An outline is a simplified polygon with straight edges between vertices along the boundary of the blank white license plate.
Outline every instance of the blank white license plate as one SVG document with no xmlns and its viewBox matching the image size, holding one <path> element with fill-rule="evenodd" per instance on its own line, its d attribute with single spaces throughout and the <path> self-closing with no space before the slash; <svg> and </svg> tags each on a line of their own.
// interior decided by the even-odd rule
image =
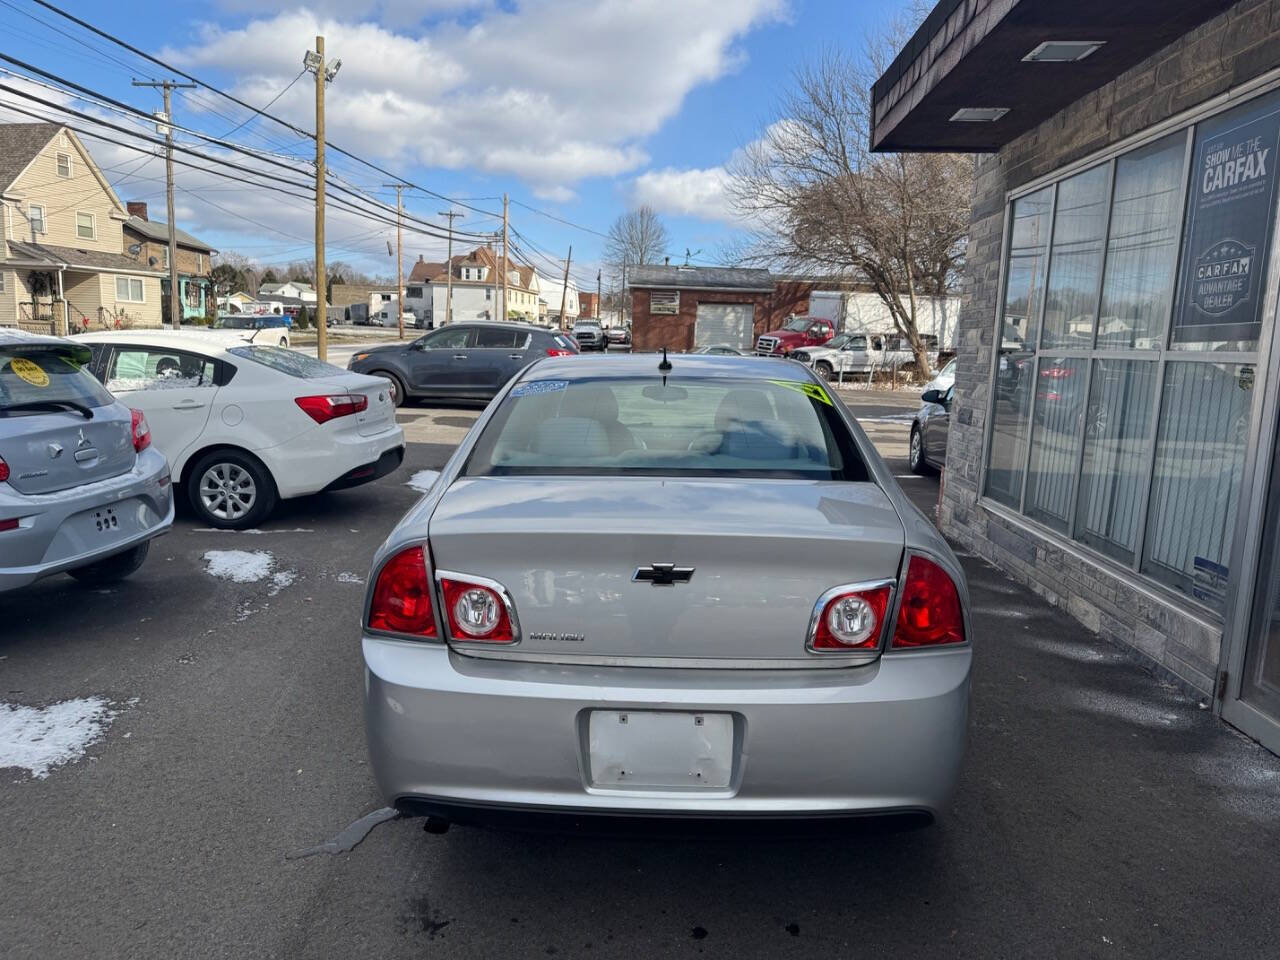
<svg viewBox="0 0 1280 960">
<path fill-rule="evenodd" d="M 731 714 L 642 711 L 592 711 L 589 720 L 590 779 L 593 786 L 640 789 L 724 789 L 730 785 L 733 759 L 733 723 Z"/>
</svg>

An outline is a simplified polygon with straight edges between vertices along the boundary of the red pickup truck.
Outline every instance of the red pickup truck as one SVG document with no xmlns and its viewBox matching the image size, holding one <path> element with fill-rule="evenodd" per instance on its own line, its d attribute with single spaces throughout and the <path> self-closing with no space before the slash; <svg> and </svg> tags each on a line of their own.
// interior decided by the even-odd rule
<svg viewBox="0 0 1280 960">
<path fill-rule="evenodd" d="M 792 316 L 778 329 L 765 332 L 757 338 L 755 349 L 756 355 L 775 356 L 785 356 L 798 349 L 825 344 L 834 336 L 834 330 L 831 322 L 825 319 L 805 316 Z"/>
</svg>

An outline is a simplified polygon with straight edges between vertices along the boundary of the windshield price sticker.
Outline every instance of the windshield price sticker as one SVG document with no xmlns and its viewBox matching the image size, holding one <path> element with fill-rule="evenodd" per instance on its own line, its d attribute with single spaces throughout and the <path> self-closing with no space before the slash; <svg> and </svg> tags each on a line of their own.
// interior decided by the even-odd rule
<svg viewBox="0 0 1280 960">
<path fill-rule="evenodd" d="M 511 392 L 512 397 L 521 397 L 562 391 L 566 389 L 568 381 L 562 380 L 545 380 L 543 381 L 535 381 L 519 384 Z"/>
<path fill-rule="evenodd" d="M 804 394 L 810 398 L 826 404 L 830 406 L 834 406 L 832 399 L 823 386 L 815 383 L 779 380 L 769 381 L 778 386 L 793 390 Z"/>
<path fill-rule="evenodd" d="M 12 372 L 21 379 L 31 385 L 38 387 L 48 387 L 50 382 L 49 376 L 38 364 L 31 360 L 23 357 L 15 357 L 10 360 L 9 366 Z"/>
</svg>

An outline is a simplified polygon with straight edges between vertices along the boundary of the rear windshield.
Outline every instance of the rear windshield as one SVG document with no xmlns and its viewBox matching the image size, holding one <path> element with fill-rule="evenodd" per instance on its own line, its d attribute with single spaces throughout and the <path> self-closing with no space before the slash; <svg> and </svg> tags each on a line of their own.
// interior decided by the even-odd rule
<svg viewBox="0 0 1280 960">
<path fill-rule="evenodd" d="M 347 372 L 340 368 L 298 352 L 274 346 L 263 346 L 248 345 L 229 348 L 227 353 L 259 363 L 285 374 L 302 379 L 329 378 Z"/>
<path fill-rule="evenodd" d="M 28 346 L 15 348 L 0 346 L 0 415 L 15 406 L 43 402 L 68 402 L 95 408 L 110 404 L 115 400 L 103 386 L 77 363 L 74 351 Z"/>
<path fill-rule="evenodd" d="M 712 379 L 684 380 L 666 385 L 658 377 L 522 381 L 511 390 L 481 434 L 463 471 L 464 476 L 626 475 L 751 477 L 867 481 L 867 470 L 826 389 L 812 381 Z"/>
</svg>

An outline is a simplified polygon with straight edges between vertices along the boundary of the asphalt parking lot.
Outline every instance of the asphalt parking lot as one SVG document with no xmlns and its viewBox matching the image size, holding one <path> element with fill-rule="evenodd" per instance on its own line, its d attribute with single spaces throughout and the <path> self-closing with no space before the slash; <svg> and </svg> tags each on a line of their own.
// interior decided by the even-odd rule
<svg viewBox="0 0 1280 960">
<path fill-rule="evenodd" d="M 978 634 L 969 762 L 952 810 L 932 828 L 909 833 L 843 832 L 800 840 L 557 837 L 458 828 L 434 837 L 412 819 L 385 822 L 350 852 L 291 858 L 381 806 L 365 764 L 358 615 L 370 558 L 381 539 L 418 494 L 408 483 L 415 471 L 439 469 L 476 414 L 475 409 L 414 407 L 400 413 L 411 445 L 403 469 L 370 486 L 288 503 L 255 534 L 211 532 L 183 515 L 137 575 L 119 586 L 93 591 L 60 576 L 0 600 L 0 701 L 36 710 L 73 698 L 102 698 L 101 736 L 83 755 L 36 777 L 17 767 L 0 770 L 0 953 L 7 957 L 780 957 L 1265 956 L 1274 948 L 1275 897 L 1280 871 L 1280 762 L 990 568 L 966 557 Z M 849 399 L 916 504 L 931 511 L 938 480 L 911 478 L 904 463 L 911 397 L 867 393 Z"/>
</svg>

